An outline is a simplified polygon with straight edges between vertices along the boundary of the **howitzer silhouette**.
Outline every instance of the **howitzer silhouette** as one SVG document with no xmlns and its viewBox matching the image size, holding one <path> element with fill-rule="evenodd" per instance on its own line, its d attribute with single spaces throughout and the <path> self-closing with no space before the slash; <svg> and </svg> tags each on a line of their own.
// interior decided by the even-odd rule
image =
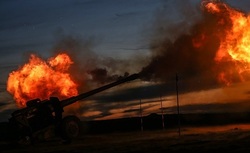
<svg viewBox="0 0 250 153">
<path fill-rule="evenodd" d="M 11 128 L 14 133 L 11 133 L 15 136 L 15 140 L 27 140 L 31 141 L 35 134 L 49 127 L 53 127 L 56 136 L 60 136 L 63 140 L 70 140 L 78 136 L 80 132 L 80 119 L 73 115 L 63 117 L 62 112 L 63 114 L 63 108 L 76 102 L 103 91 L 113 87 L 139 78 L 139 74 L 135 74 L 125 77 L 114 82 L 98 88 L 66 99 L 60 101 L 57 97 L 51 97 L 47 100 L 43 100 L 37 99 L 31 100 L 26 103 L 27 107 L 17 110 L 13 112 L 11 118 L 9 119 L 9 123 Z"/>
</svg>

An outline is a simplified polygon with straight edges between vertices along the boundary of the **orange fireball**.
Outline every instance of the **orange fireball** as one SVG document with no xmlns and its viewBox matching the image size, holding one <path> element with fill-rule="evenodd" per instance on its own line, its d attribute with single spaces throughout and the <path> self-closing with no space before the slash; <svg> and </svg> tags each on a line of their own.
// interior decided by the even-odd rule
<svg viewBox="0 0 250 153">
<path fill-rule="evenodd" d="M 231 63 L 231 67 L 225 67 L 218 75 L 218 80 L 226 84 L 230 84 L 233 80 L 236 75 L 239 81 L 244 81 L 250 78 L 249 73 L 250 75 L 250 16 L 238 10 L 231 7 L 225 3 L 218 1 L 207 1 L 203 4 L 205 10 L 209 13 L 213 15 L 217 16 L 218 20 L 217 23 L 218 27 L 223 27 L 225 31 L 222 36 L 218 34 L 220 41 L 219 48 L 214 59 L 218 64 L 223 63 Z"/>
<path fill-rule="evenodd" d="M 79 94 L 78 93 L 77 88 L 77 84 L 73 81 L 68 71 L 70 66 L 73 62 L 68 55 L 63 53 L 56 56 L 57 57 L 50 58 L 47 62 L 33 54 L 30 57 L 29 62 L 21 67 L 17 70 L 10 73 L 7 83 L 7 91 L 13 95 L 18 107 L 25 107 L 27 101 L 32 99 L 39 98 L 42 100 L 47 99 L 51 96 L 56 96 L 60 98 L 65 98 Z"/>
</svg>

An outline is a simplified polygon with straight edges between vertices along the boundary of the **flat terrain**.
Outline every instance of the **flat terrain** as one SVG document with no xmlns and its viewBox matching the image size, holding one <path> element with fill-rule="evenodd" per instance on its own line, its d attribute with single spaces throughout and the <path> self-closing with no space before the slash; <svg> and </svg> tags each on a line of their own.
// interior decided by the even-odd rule
<svg viewBox="0 0 250 153">
<path fill-rule="evenodd" d="M 92 134 L 82 135 L 70 144 L 63 144 L 60 139 L 54 138 L 50 138 L 46 141 L 37 143 L 33 145 L 21 145 L 13 146 L 3 141 L 0 141 L 1 153 L 28 153 L 26 152 L 39 153 L 41 152 L 46 153 L 81 153 L 79 152 L 86 153 L 141 153 L 176 152 L 185 152 L 189 151 L 204 152 L 221 151 L 229 153 L 230 152 L 250 152 L 250 124 L 235 124 L 231 125 L 198 127 L 181 127 L 180 136 L 177 128 L 161 130 L 141 131 L 115 133 L 99 134 Z"/>
</svg>

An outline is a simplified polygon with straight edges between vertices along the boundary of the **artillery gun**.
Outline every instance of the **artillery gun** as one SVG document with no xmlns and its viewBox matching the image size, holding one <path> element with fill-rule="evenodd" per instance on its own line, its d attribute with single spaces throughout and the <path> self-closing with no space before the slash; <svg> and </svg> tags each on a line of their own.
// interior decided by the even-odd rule
<svg viewBox="0 0 250 153">
<path fill-rule="evenodd" d="M 80 132 L 81 128 L 80 119 L 74 115 L 64 116 L 64 118 L 62 114 L 63 112 L 63 108 L 76 102 L 103 91 L 123 83 L 125 83 L 139 78 L 139 74 L 134 74 L 127 77 L 122 78 L 112 83 L 106 85 L 84 93 L 60 101 L 57 97 L 50 97 L 49 99 L 45 100 L 36 99 L 28 101 L 26 104 L 27 107 L 17 110 L 13 112 L 11 118 L 9 119 L 9 123 L 11 130 L 12 134 L 16 141 L 27 141 L 31 142 L 35 134 L 46 129 L 46 128 L 53 127 L 55 136 L 60 136 L 64 140 L 70 140 L 78 136 Z"/>
</svg>

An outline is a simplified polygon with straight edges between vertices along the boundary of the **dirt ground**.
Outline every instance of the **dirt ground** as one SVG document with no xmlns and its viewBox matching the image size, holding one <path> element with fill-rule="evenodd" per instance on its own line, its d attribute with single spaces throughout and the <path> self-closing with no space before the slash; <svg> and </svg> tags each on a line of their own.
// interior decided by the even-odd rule
<svg viewBox="0 0 250 153">
<path fill-rule="evenodd" d="M 214 126 L 208 127 L 181 127 L 180 134 L 178 128 L 168 129 L 153 131 L 142 131 L 132 132 L 101 134 L 82 135 L 69 144 L 63 144 L 59 138 L 52 138 L 46 141 L 37 143 L 33 145 L 19 145 L 13 146 L 3 141 L 0 143 L 1 153 L 25 153 L 29 152 L 36 153 L 102 153 L 147 153 L 170 152 L 185 152 L 189 151 L 204 152 L 221 151 L 229 153 L 232 152 L 250 152 L 250 124 L 239 124 L 235 125 Z"/>
</svg>

